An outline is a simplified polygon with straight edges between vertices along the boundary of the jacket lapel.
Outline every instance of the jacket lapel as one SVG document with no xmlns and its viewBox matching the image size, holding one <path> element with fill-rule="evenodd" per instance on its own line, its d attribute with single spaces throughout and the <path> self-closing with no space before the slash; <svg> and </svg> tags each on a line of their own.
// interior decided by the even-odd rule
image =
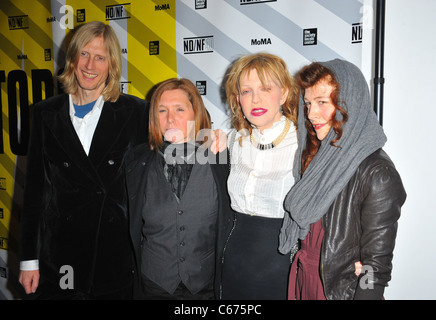
<svg viewBox="0 0 436 320">
<path fill-rule="evenodd" d="M 106 158 L 108 153 L 114 150 L 114 146 L 119 138 L 119 135 L 123 133 L 123 128 L 127 125 L 128 121 L 132 114 L 133 108 L 131 108 L 127 105 L 123 105 L 121 96 L 115 103 L 105 102 L 94 134 L 89 153 L 89 158 L 94 165 L 98 166 L 102 160 Z M 124 149 L 126 146 L 122 145 Z"/>
<path fill-rule="evenodd" d="M 56 101 L 42 112 L 43 121 L 47 124 L 47 126 L 52 133 L 54 138 L 58 141 L 60 147 L 69 158 L 71 162 L 81 166 L 86 174 L 92 179 L 96 181 L 100 181 L 97 171 L 86 154 L 74 128 L 69 113 L 69 99 L 67 94 L 60 96 L 60 101 Z"/>
<path fill-rule="evenodd" d="M 73 126 L 69 114 L 69 104 L 68 95 L 62 95 L 60 102 L 60 106 L 53 104 L 50 108 L 46 108 L 42 113 L 43 121 L 45 122 L 62 149 L 73 161 L 81 163 L 88 162 L 87 156 L 84 150 Z"/>
</svg>

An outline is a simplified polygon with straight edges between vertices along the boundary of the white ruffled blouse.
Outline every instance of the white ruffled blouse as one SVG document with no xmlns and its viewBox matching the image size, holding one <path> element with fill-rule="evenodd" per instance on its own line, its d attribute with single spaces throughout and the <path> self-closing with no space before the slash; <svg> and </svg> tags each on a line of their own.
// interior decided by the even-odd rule
<svg viewBox="0 0 436 320">
<path fill-rule="evenodd" d="M 266 150 L 260 150 L 253 145 L 250 141 L 250 136 L 244 137 L 240 146 L 239 139 L 242 135 L 234 129 L 229 133 L 229 144 L 231 159 L 231 167 L 228 182 L 228 189 L 231 200 L 231 205 L 233 209 L 241 213 L 266 217 L 271 218 L 283 218 L 284 214 L 283 202 L 286 195 L 294 183 L 294 180 L 292 172 L 294 157 L 297 147 L 297 136 L 295 124 L 291 123 L 291 126 L 285 138 L 276 147 Z M 253 128 L 253 137 L 262 144 L 268 144 L 275 140 L 282 132 L 285 125 L 286 119 L 283 115 L 278 122 L 274 123 L 272 127 L 261 132 L 257 129 Z"/>
</svg>

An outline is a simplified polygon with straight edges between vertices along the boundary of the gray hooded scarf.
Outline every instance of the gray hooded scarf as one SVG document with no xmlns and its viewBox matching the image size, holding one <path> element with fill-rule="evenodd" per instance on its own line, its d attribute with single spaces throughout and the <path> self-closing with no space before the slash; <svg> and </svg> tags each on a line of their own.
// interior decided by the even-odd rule
<svg viewBox="0 0 436 320">
<path fill-rule="evenodd" d="M 320 220 L 327 211 L 337 196 L 344 188 L 362 161 L 378 149 L 383 147 L 387 139 L 371 105 L 368 86 L 362 73 L 354 64 L 338 59 L 319 63 L 332 71 L 340 86 L 339 99 L 341 106 L 348 112 L 348 120 L 343 126 L 343 135 L 336 145 L 341 147 L 330 146 L 330 142 L 337 136 L 332 129 L 323 141 L 317 153 L 302 176 L 300 175 L 301 169 L 301 156 L 306 143 L 307 131 L 305 127 L 304 105 L 301 98 L 299 105 L 298 130 L 299 145 L 294 163 L 293 171 L 295 183 L 285 198 L 284 207 L 288 214 L 285 214 L 283 225 L 280 232 L 280 238 L 279 251 L 285 254 L 291 250 L 299 239 L 304 240 L 310 229 L 310 225 Z M 338 111 L 336 115 L 337 119 L 341 119 L 341 115 Z"/>
</svg>

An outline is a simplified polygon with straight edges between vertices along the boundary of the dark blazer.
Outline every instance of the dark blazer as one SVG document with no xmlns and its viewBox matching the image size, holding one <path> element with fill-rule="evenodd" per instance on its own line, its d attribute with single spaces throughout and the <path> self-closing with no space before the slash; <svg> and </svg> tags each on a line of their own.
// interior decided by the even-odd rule
<svg viewBox="0 0 436 320">
<path fill-rule="evenodd" d="M 126 157 L 126 178 L 129 201 L 129 217 L 130 233 L 135 252 L 135 258 L 137 274 L 140 273 L 141 254 L 142 228 L 143 223 L 142 218 L 142 210 L 144 203 L 144 196 L 146 185 L 148 168 L 147 164 L 157 155 L 154 151 L 150 150 L 148 145 L 144 144 L 136 147 L 130 151 Z M 215 291 L 216 297 L 219 297 L 219 293 L 221 281 L 222 265 L 222 257 L 223 249 L 229 233 L 233 224 L 234 212 L 230 206 L 230 199 L 227 189 L 227 180 L 229 173 L 229 162 L 227 150 L 215 156 L 209 155 L 210 165 L 217 189 L 218 195 L 218 214 L 216 227 L 217 231 L 216 260 L 215 287 Z"/>
<path fill-rule="evenodd" d="M 88 157 L 83 149 L 69 116 L 69 95 L 61 94 L 34 105 L 31 138 L 29 146 L 24 198 L 20 224 L 20 261 L 39 259 L 40 276 L 58 284 L 60 279 L 59 270 L 64 265 L 70 265 L 74 273 L 74 289 L 85 292 L 92 292 L 97 295 L 116 290 L 125 286 L 132 272 L 131 253 L 127 224 L 127 200 L 123 168 L 124 156 L 129 149 L 147 140 L 148 106 L 144 100 L 128 95 L 121 95 L 115 103 L 105 102 L 93 138 Z"/>
</svg>

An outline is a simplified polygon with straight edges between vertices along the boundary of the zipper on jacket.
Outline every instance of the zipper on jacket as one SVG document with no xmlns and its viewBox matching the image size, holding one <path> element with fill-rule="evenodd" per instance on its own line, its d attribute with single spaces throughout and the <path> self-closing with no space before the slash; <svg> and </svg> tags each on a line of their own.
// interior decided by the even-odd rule
<svg viewBox="0 0 436 320">
<path fill-rule="evenodd" d="M 320 260 L 320 276 L 323 287 L 324 297 L 325 295 L 326 300 L 329 300 L 326 293 L 326 288 L 324 278 L 323 262 L 322 255 L 322 248 L 325 247 L 325 232 L 324 233 L 324 234 L 321 245 Z M 325 230 L 324 223 L 324 219 L 322 219 L 321 222 L 322 228 Z"/>
<path fill-rule="evenodd" d="M 232 228 L 226 240 L 225 244 L 223 248 L 223 252 L 221 262 L 222 267 L 221 270 L 220 288 L 219 291 L 219 299 L 222 300 L 222 278 L 224 262 L 225 258 L 224 258 L 227 245 L 234 230 L 237 222 L 236 213 L 234 213 L 233 224 Z M 229 174 L 230 175 L 232 165 L 231 162 L 231 150 L 233 146 L 235 140 L 236 132 L 234 134 L 230 134 L 231 137 L 230 142 L 227 148 L 228 152 Z"/>
<path fill-rule="evenodd" d="M 325 285 L 324 276 L 323 265 L 322 254 L 320 257 L 320 265 L 321 271 L 320 269 L 321 276 L 321 280 L 323 287 L 324 297 L 325 295 L 326 300 L 329 300 L 326 294 L 326 290 Z"/>
<path fill-rule="evenodd" d="M 232 228 L 227 238 L 224 246 L 223 251 L 221 262 L 222 266 L 221 271 L 220 292 L 220 296 L 219 298 L 221 301 L 222 297 L 222 278 L 224 263 L 225 258 L 224 258 L 227 245 L 234 230 L 237 222 L 236 213 L 234 215 L 233 224 Z"/>
</svg>

